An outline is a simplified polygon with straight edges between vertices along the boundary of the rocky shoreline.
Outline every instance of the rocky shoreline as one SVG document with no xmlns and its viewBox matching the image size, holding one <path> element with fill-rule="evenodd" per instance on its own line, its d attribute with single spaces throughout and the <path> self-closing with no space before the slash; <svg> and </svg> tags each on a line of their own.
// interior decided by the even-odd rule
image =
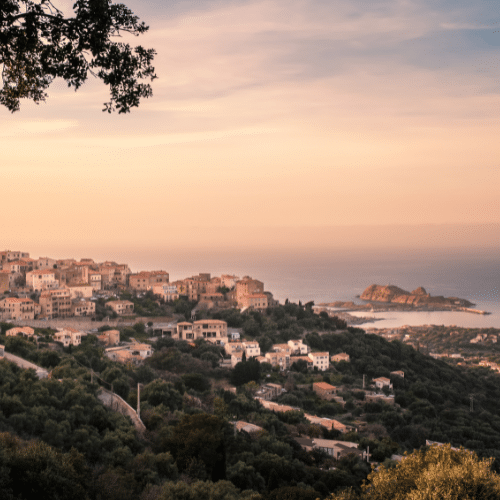
<svg viewBox="0 0 500 500">
<path fill-rule="evenodd" d="M 454 297 L 447 298 L 440 296 L 434 297 L 427 293 L 423 287 L 419 287 L 410 293 L 394 286 L 371 285 L 358 297 L 366 303 L 357 304 L 352 301 L 334 301 L 327 303 L 322 303 L 316 306 L 317 311 L 323 310 L 344 320 L 350 325 L 359 325 L 364 323 L 383 320 L 385 318 L 362 317 L 352 316 L 349 312 L 360 312 L 364 311 L 372 313 L 377 312 L 431 312 L 452 311 L 465 312 L 474 314 L 487 315 L 492 313 L 478 309 L 473 308 L 474 304 L 465 299 Z"/>
</svg>

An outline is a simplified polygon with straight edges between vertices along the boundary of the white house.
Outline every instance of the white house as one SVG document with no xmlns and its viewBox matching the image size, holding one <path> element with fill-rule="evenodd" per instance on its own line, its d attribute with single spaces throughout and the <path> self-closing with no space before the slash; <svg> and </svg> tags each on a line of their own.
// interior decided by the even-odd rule
<svg viewBox="0 0 500 500">
<path fill-rule="evenodd" d="M 392 390 L 393 386 L 388 378 L 384 377 L 380 377 L 378 378 L 373 379 L 373 381 L 378 389 L 383 389 L 383 387 L 387 387 Z"/>
<path fill-rule="evenodd" d="M 308 356 L 312 361 L 313 363 L 313 368 L 316 367 L 320 371 L 325 371 L 329 369 L 329 363 L 330 365 L 329 357 L 329 353 L 327 352 L 315 352 L 313 353 L 309 353 Z"/>
</svg>

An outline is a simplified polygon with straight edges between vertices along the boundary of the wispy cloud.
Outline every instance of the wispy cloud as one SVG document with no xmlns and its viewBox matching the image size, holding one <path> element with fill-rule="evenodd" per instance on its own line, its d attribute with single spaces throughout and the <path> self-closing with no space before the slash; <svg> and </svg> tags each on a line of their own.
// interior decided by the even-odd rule
<svg viewBox="0 0 500 500">
<path fill-rule="evenodd" d="M 13 119 L 8 122 L 4 121 L 0 126 L 0 137 L 31 138 L 34 136 L 38 136 L 66 130 L 77 126 L 78 124 L 77 120 L 65 120 L 61 119 L 45 120 L 27 120 L 23 119 L 17 120 Z"/>
</svg>

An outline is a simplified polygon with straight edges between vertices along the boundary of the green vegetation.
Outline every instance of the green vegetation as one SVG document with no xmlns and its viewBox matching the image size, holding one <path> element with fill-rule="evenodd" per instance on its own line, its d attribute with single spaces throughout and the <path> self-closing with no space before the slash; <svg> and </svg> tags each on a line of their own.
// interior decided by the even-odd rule
<svg viewBox="0 0 500 500">
<path fill-rule="evenodd" d="M 442 326 L 433 325 L 425 328 L 420 327 L 417 329 L 401 330 L 401 338 L 407 333 L 414 344 L 418 345 L 420 350 L 426 353 L 459 354 L 463 356 L 466 360 L 475 357 L 485 357 L 495 361 L 500 361 L 500 345 L 497 341 L 500 333 L 500 329 L 492 328 L 470 328 Z M 478 341 L 478 335 L 482 338 Z M 470 342 L 476 338 L 476 342 Z"/>
<path fill-rule="evenodd" d="M 31 485 L 46 479 L 36 477 L 43 469 L 34 465 L 43 461 L 48 477 L 55 477 L 49 498 L 118 499 L 144 500 L 202 498 L 302 499 L 325 498 L 334 492 L 337 498 L 374 498 L 379 484 L 399 484 L 402 471 L 391 459 L 392 454 L 423 448 L 427 439 L 473 449 L 481 458 L 500 458 L 500 377 L 489 369 L 454 366 L 429 357 L 407 345 L 349 328 L 334 318 L 312 314 L 312 305 L 289 304 L 260 313 L 229 310 L 211 314 L 243 329 L 263 347 L 301 337 L 313 350 L 350 354 L 350 362 L 333 363 L 329 371 L 319 373 L 297 363 L 287 373 L 249 358 L 230 370 L 219 368 L 223 348 L 201 340 L 191 343 L 164 338 L 156 340 L 153 355 L 140 366 L 118 364 L 105 357 L 96 336 L 88 334 L 78 348 L 52 350 L 44 347 L 54 332 L 48 329 L 36 330 L 45 340 L 38 345 L 19 337 L 5 337 L 5 331 L 13 325 L 1 324 L 0 341 L 8 350 L 51 370 L 51 379 L 38 380 L 33 371 L 22 370 L 4 360 L 0 363 L 0 485 L 5 498 L 20 499 L 32 498 Z M 372 460 L 385 464 L 379 476 L 370 471 L 370 466 L 351 454 L 338 460 L 316 449 L 308 453 L 292 437 L 305 436 L 352 441 L 364 450 L 369 446 Z M 141 417 L 148 432 L 139 437 L 129 420 L 120 414 L 107 410 L 96 397 L 100 386 L 111 388 L 135 408 L 137 401 L 137 384 L 141 384 Z M 297 408 L 287 413 L 266 411 L 254 396 L 262 382 L 280 383 L 287 390 L 276 401 Z M 383 376 L 392 379 L 395 404 L 368 400 L 370 379 Z M 359 429 L 345 434 L 309 423 L 303 413 L 338 419 Z M 310 389 L 312 382 L 324 381 L 336 386 L 343 403 L 323 400 Z M 464 455 L 450 455 L 449 462 L 478 472 L 479 482 L 491 477 L 480 472 L 491 462 L 467 462 Z M 121 336 L 147 340 L 147 325 L 138 321 L 133 327 L 121 328 Z M 234 420 L 244 420 L 262 428 L 258 433 L 234 432 Z M 166 306 L 184 316 L 193 305 L 182 299 Z M 447 484 L 429 464 L 438 484 Z M 74 478 L 72 487 L 65 489 L 64 477 Z M 19 478 L 34 466 L 34 470 L 24 483 Z M 391 375 L 395 370 L 404 370 L 404 378 Z M 495 471 L 499 470 L 499 460 L 492 463 Z M 22 460 L 22 450 L 30 450 Z"/>
<path fill-rule="evenodd" d="M 500 498 L 500 476 L 491 470 L 491 460 L 481 460 L 473 453 L 465 449 L 453 450 L 449 445 L 441 446 L 434 445 L 429 448 L 416 451 L 409 455 L 399 464 L 394 467 L 382 467 L 377 471 L 373 471 L 368 477 L 368 481 L 363 485 L 363 494 L 357 495 L 351 491 L 347 491 L 341 494 L 331 496 L 329 500 L 356 500 L 387 500 L 425 499 L 440 500 L 460 499 L 479 500 L 492 500 Z"/>
<path fill-rule="evenodd" d="M 156 78 L 152 64 L 156 51 L 139 46 L 132 48 L 129 44 L 113 41 L 114 37 L 126 32 L 138 35 L 146 32 L 148 27 L 124 5 L 101 1 L 81 0 L 75 3 L 71 15 L 67 17 L 49 1 L 15 0 L 4 0 L 0 5 L 0 13 L 2 40 L 0 47 L 0 63 L 3 67 L 2 78 L 4 87 L 0 91 L 0 103 L 12 112 L 19 110 L 21 98 L 28 98 L 37 103 L 46 99 L 46 90 L 57 76 L 63 79 L 77 90 L 87 79 L 89 73 L 99 78 L 110 87 L 110 101 L 104 104 L 104 110 L 123 113 L 138 105 L 141 98 L 152 96 L 151 84 L 143 82 Z"/>
</svg>

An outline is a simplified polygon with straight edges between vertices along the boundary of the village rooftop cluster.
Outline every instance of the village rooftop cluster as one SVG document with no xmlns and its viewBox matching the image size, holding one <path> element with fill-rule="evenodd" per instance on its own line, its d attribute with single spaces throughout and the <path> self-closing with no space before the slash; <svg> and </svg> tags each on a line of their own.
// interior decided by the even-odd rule
<svg viewBox="0 0 500 500">
<path fill-rule="evenodd" d="M 21 320 L 63 318 L 95 315 L 95 301 L 98 297 L 109 296 L 109 291 L 117 292 L 126 290 L 137 293 L 151 291 L 158 299 L 167 302 L 173 301 L 183 296 L 192 301 L 198 301 L 198 308 L 233 308 L 263 310 L 278 304 L 270 292 L 264 291 L 264 283 L 246 276 L 241 279 L 233 275 L 223 275 L 215 278 L 206 273 L 173 282 L 169 282 L 169 273 L 162 270 L 133 273 L 128 265 L 109 261 L 98 263 L 89 258 L 82 259 L 78 262 L 74 259 L 55 259 L 47 257 L 31 258 L 27 252 L 13 251 L 1 251 L 0 256 L 0 293 L 13 292 L 17 297 L 6 297 L 0 301 L 0 320 Z M 126 300 L 112 300 L 106 303 L 117 315 L 133 315 L 134 303 Z"/>
<path fill-rule="evenodd" d="M 0 300 L 0 319 L 20 322 L 38 319 L 53 319 L 77 317 L 94 317 L 96 308 L 95 299 L 105 296 L 109 299 L 105 304 L 118 316 L 134 315 L 134 302 L 127 300 L 116 300 L 116 292 L 127 291 L 138 294 L 151 291 L 159 301 L 172 302 L 183 296 L 197 303 L 196 309 L 213 309 L 238 308 L 242 311 L 249 310 L 263 311 L 278 304 L 271 293 L 264 290 L 264 283 L 245 275 L 242 279 L 234 275 L 223 275 L 215 278 L 206 273 L 173 282 L 169 282 L 169 273 L 162 270 L 132 273 L 128 265 L 109 261 L 98 263 L 88 257 L 78 262 L 74 259 L 30 258 L 29 253 L 17 251 L 2 251 L 0 255 L 0 293 L 11 292 L 15 297 L 8 296 Z M 214 319 L 204 319 L 196 321 L 175 321 L 168 323 L 156 323 L 153 327 L 153 335 L 191 342 L 201 339 L 224 347 L 226 357 L 220 364 L 229 368 L 246 359 L 256 358 L 260 363 L 268 363 L 287 372 L 293 363 L 301 360 L 306 363 L 308 368 L 326 372 L 330 366 L 330 356 L 328 352 L 311 352 L 310 348 L 300 340 L 291 340 L 286 344 L 274 344 L 269 352 L 262 353 L 257 341 L 240 341 L 240 332 L 229 330 L 226 321 Z M 99 337 L 107 346 L 106 355 L 115 361 L 139 363 L 151 355 L 153 351 L 150 345 L 133 342 L 120 342 L 120 330 L 112 330 L 102 333 Z M 57 329 L 54 339 L 65 347 L 79 345 L 85 333 L 77 329 L 66 326 Z M 8 336 L 18 335 L 30 338 L 35 331 L 29 327 L 17 327 L 7 332 Z"/>
</svg>

